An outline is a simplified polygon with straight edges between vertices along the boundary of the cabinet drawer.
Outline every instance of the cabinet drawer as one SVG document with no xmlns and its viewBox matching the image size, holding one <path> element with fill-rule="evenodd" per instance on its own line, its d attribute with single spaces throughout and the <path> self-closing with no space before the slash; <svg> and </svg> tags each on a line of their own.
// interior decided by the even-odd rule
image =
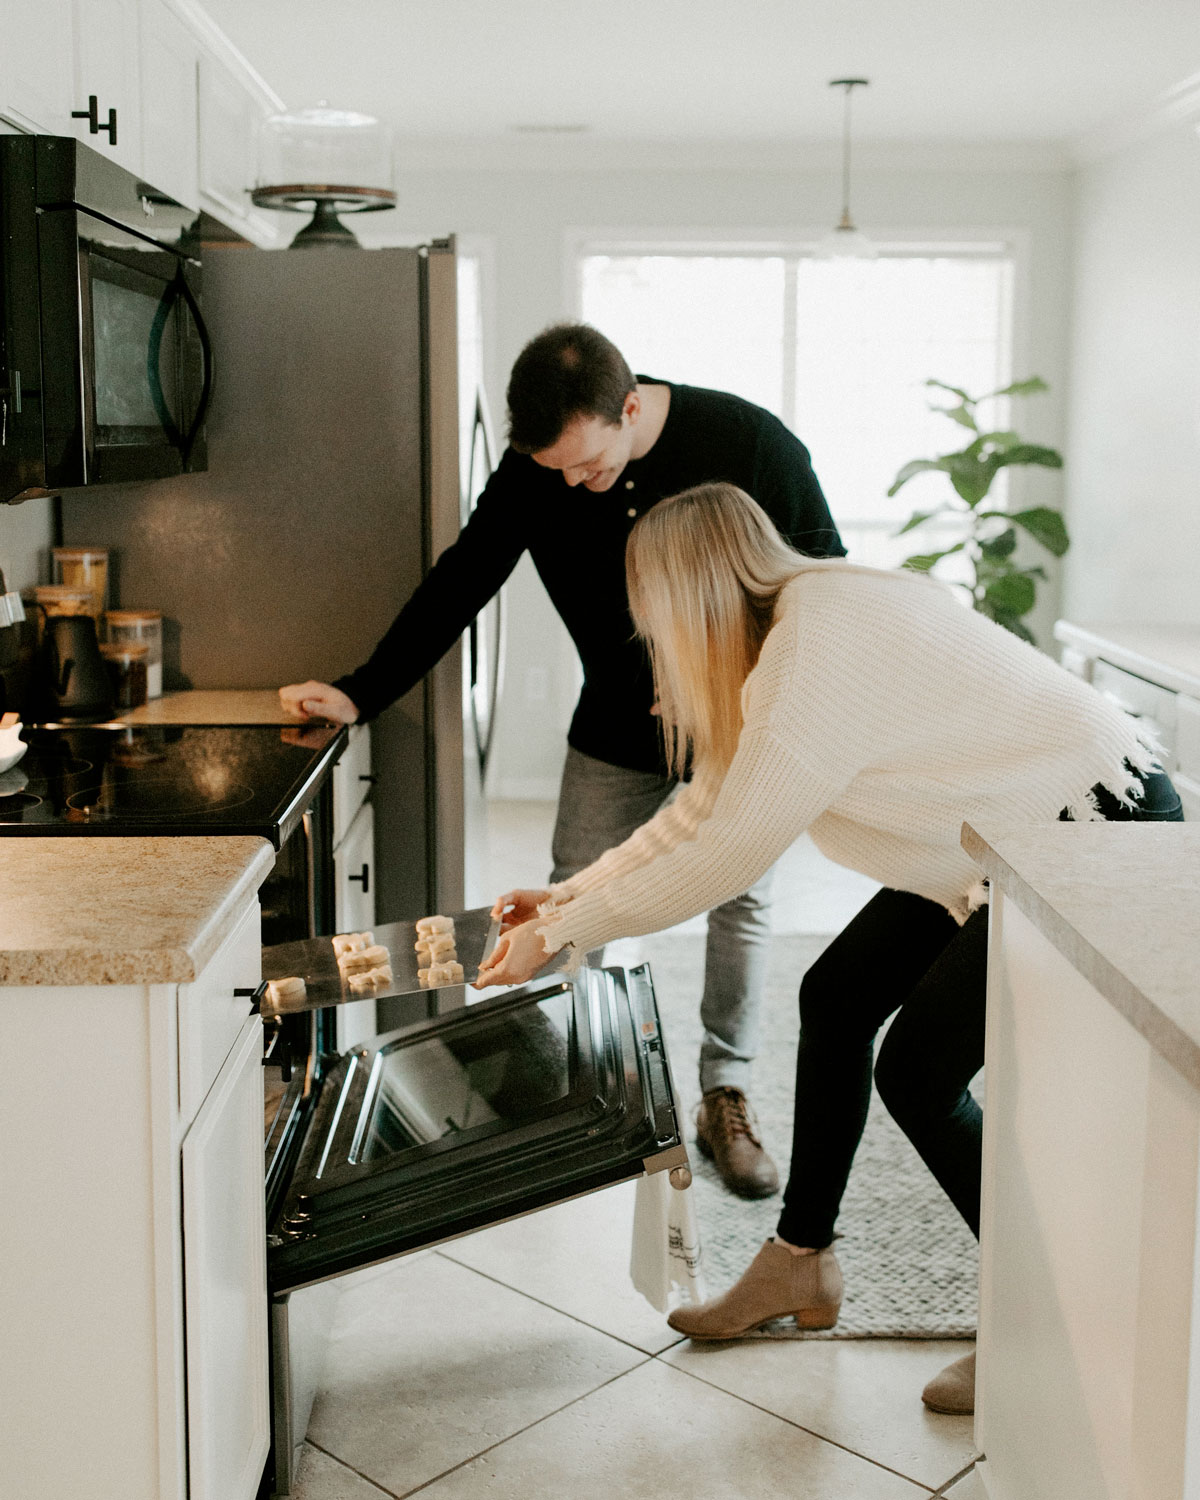
<svg viewBox="0 0 1200 1500">
<path fill-rule="evenodd" d="M 180 1114 L 185 1125 L 193 1119 L 232 1048 L 250 1012 L 248 998 L 234 994 L 235 989 L 254 989 L 261 979 L 260 909 L 257 900 L 251 903 L 225 942 L 195 981 L 178 987 L 179 1071 Z"/>
<path fill-rule="evenodd" d="M 359 809 L 367 798 L 371 788 L 371 745 L 369 727 L 362 725 L 355 725 L 350 727 L 348 747 L 335 767 L 333 773 L 333 840 L 335 849 L 341 844 L 349 830 Z"/>
<path fill-rule="evenodd" d="M 1177 720 L 1176 758 L 1179 771 L 1195 783 L 1200 783 L 1200 701 L 1180 693 L 1176 702 Z"/>
</svg>

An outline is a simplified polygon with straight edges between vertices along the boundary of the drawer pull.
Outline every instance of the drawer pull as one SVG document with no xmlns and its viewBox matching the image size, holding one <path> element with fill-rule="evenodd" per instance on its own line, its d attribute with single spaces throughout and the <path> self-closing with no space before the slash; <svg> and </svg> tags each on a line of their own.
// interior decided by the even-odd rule
<svg viewBox="0 0 1200 1500">
<path fill-rule="evenodd" d="M 358 781 L 373 785 L 377 782 L 377 778 L 376 774 L 367 773 L 358 775 Z"/>
<path fill-rule="evenodd" d="M 235 997 L 250 999 L 250 1015 L 261 1014 L 262 1001 L 266 994 L 269 981 L 264 980 L 256 987 L 252 989 L 246 988 L 235 988 L 233 992 Z"/>
<path fill-rule="evenodd" d="M 361 882 L 364 895 L 370 892 L 370 872 L 368 863 L 363 863 L 360 874 L 352 874 L 348 876 L 349 881 L 354 882 Z"/>
</svg>

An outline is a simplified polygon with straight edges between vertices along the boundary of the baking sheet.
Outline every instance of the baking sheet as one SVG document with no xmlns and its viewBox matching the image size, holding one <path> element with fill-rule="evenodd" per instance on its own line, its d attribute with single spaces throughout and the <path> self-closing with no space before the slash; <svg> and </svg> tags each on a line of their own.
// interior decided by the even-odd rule
<svg viewBox="0 0 1200 1500">
<path fill-rule="evenodd" d="M 380 924 L 373 929 L 374 942 L 388 947 L 393 975 L 392 982 L 372 990 L 352 991 L 338 966 L 331 938 L 325 937 L 263 947 L 262 952 L 262 976 L 264 980 L 297 976 L 305 980 L 306 993 L 294 1001 L 283 1002 L 277 1007 L 264 997 L 261 1014 L 266 1018 L 355 1002 L 416 994 L 432 994 L 438 987 L 422 985 L 418 977 L 415 922 Z M 478 970 L 497 942 L 500 929 L 499 919 L 493 920 L 489 906 L 456 913 L 443 913 L 454 920 L 457 960 L 464 970 L 464 983 L 440 988 L 461 990 L 476 978 Z"/>
</svg>

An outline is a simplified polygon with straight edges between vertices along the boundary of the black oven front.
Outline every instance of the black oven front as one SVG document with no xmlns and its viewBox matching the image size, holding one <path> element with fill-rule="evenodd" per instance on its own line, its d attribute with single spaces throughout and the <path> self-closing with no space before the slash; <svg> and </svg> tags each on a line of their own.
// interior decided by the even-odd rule
<svg viewBox="0 0 1200 1500">
<path fill-rule="evenodd" d="M 211 352 L 200 306 L 201 270 L 193 213 L 69 137 L 0 137 L 0 203 L 6 228 L 0 255 L 0 497 L 8 502 L 73 486 L 165 477 L 207 467 L 204 420 L 212 385 Z"/>
</svg>

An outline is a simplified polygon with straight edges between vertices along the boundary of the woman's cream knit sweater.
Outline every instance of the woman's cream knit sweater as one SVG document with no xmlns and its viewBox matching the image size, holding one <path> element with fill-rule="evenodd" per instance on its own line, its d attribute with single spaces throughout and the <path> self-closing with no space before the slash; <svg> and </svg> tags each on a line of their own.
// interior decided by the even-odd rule
<svg viewBox="0 0 1200 1500">
<path fill-rule="evenodd" d="M 1125 763 L 1145 771 L 1156 762 L 1131 719 L 1034 648 L 954 599 L 944 587 L 922 576 L 874 571 L 835 560 L 808 565 L 781 593 L 774 623 L 742 692 L 743 726 L 734 758 L 723 777 L 700 769 L 674 800 L 631 837 L 554 890 L 541 931 L 550 953 L 569 943 L 579 955 L 617 937 L 657 931 L 712 908 L 746 890 L 806 829 L 826 856 L 896 889 L 918 893 L 944 905 L 960 921 L 986 898 L 978 870 L 959 845 L 963 820 L 999 826 L 1055 820 L 1064 806 L 1087 818 L 1089 789 L 1100 783 L 1123 798 L 1132 785 Z"/>
</svg>

